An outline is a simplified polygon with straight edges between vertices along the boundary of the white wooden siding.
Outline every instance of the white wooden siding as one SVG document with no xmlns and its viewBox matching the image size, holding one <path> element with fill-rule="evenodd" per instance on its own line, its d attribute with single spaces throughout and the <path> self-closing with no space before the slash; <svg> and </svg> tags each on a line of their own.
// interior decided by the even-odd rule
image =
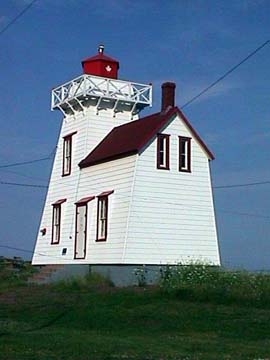
<svg viewBox="0 0 270 360">
<path fill-rule="evenodd" d="M 125 218 L 128 212 L 128 204 L 122 195 L 128 193 L 133 176 L 135 157 L 130 157 L 80 170 L 78 164 L 114 127 L 130 121 L 130 113 L 118 113 L 114 118 L 112 110 L 101 110 L 98 115 L 93 108 L 89 108 L 85 114 L 81 113 L 74 117 L 70 116 L 64 119 L 60 134 L 48 191 L 39 229 L 47 228 L 46 236 L 42 236 L 39 231 L 37 239 L 32 262 L 36 264 L 63 263 L 97 262 L 118 260 L 118 254 L 122 255 L 121 241 L 125 236 L 126 227 Z M 88 227 L 87 256 L 85 260 L 74 260 L 75 202 L 81 198 L 91 195 L 96 195 L 107 190 L 116 190 L 109 198 L 109 210 L 113 214 L 109 220 L 110 232 L 107 245 L 100 243 L 90 243 L 95 240 L 96 222 L 96 199 L 88 203 Z M 52 209 L 52 204 L 56 201 L 64 198 L 68 200 L 61 205 L 61 237 L 59 245 L 51 245 Z M 62 177 L 63 143 L 63 136 L 74 132 L 78 132 L 72 136 L 72 166 L 70 175 Z M 112 238 L 116 239 L 113 247 L 109 246 Z M 62 255 L 62 248 L 67 248 L 67 255 Z M 101 250 L 91 252 L 93 246 Z"/>
<path fill-rule="evenodd" d="M 219 265 L 219 257 L 208 158 L 201 146 L 192 137 L 191 146 L 191 173 L 178 172 L 178 135 L 193 137 L 184 123 L 177 116 L 162 132 L 170 135 L 170 170 L 161 170 L 156 168 L 156 139 L 139 155 L 135 155 L 93 166 L 80 170 L 77 164 L 104 138 L 113 127 L 131 120 L 129 114 L 117 114 L 114 119 L 111 111 L 100 111 L 98 116 L 91 107 L 87 112 L 76 117 L 68 117 L 63 122 L 49 188 L 40 227 L 48 230 L 44 237 L 39 232 L 32 264 L 69 263 L 106 264 L 173 264 L 180 261 L 205 260 Z M 86 259 L 74 259 L 75 225 L 75 202 L 82 198 L 97 194 L 114 189 L 114 193 L 109 196 L 108 237 L 106 242 L 96 242 L 97 210 L 97 198 L 88 203 Z M 62 204 L 60 245 L 51 245 L 52 203 L 64 197 L 68 200 Z M 63 136 L 78 131 L 72 138 L 72 168 L 70 176 L 62 177 Z M 67 255 L 62 255 L 62 248 L 67 248 Z"/>
<path fill-rule="evenodd" d="M 144 264 L 174 264 L 178 262 L 186 263 L 194 260 L 205 261 L 215 264 L 220 264 L 218 247 L 209 168 L 209 162 L 205 152 L 180 118 L 176 117 L 161 133 L 170 134 L 170 170 L 156 169 L 156 151 L 157 143 L 156 139 L 139 155 L 137 163 L 134 188 L 129 218 L 127 242 L 123 259 L 123 263 Z M 192 137 L 191 144 L 191 173 L 179 172 L 178 168 L 179 148 L 178 135 Z"/>
</svg>

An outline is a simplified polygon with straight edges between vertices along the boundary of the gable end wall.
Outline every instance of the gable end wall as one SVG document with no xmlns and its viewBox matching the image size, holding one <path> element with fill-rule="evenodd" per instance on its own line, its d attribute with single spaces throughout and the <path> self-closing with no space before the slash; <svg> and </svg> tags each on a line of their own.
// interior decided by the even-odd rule
<svg viewBox="0 0 270 360">
<path fill-rule="evenodd" d="M 170 170 L 159 170 L 156 166 L 156 149 L 157 143 L 156 138 L 138 157 L 129 221 L 127 242 L 124 259 L 124 263 L 155 264 L 166 264 L 185 263 L 196 260 L 210 262 L 214 264 L 220 264 L 211 186 L 209 162 L 205 152 L 200 145 L 192 136 L 191 132 L 178 116 L 160 133 L 170 134 Z M 191 173 L 178 172 L 178 135 L 192 137 L 191 146 Z"/>
</svg>

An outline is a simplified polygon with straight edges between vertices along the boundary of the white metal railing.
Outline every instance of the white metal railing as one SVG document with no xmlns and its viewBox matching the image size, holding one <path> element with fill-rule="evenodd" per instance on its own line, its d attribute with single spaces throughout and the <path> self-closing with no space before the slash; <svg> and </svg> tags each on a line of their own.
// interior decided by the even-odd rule
<svg viewBox="0 0 270 360">
<path fill-rule="evenodd" d="M 129 102 L 133 104 L 139 104 L 143 106 L 152 105 L 152 85 L 148 85 L 136 83 L 113 79 L 97 77 L 95 76 L 84 74 L 52 90 L 51 109 L 61 108 L 61 106 L 67 104 L 68 106 L 73 99 L 78 100 L 90 96 L 115 100 L 121 100 Z"/>
</svg>

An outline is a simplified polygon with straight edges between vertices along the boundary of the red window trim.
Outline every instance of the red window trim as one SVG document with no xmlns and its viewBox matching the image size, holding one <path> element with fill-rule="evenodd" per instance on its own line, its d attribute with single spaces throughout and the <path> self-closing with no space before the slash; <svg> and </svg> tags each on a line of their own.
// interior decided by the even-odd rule
<svg viewBox="0 0 270 360">
<path fill-rule="evenodd" d="M 98 200 L 97 207 L 97 219 L 96 238 L 96 242 L 104 242 L 107 240 L 108 230 L 108 203 L 109 203 L 108 199 L 109 195 L 113 193 L 115 191 L 113 190 L 109 191 L 107 191 L 103 192 L 97 196 Z M 99 219 L 100 203 L 101 201 L 105 201 L 106 211 L 105 233 L 105 235 L 103 238 L 99 238 Z"/>
<path fill-rule="evenodd" d="M 66 202 L 67 199 L 60 199 L 58 200 L 52 204 L 52 206 L 56 205 L 60 205 L 65 202 Z"/>
<path fill-rule="evenodd" d="M 76 131 L 71 133 L 70 133 L 64 136 L 63 139 L 63 150 L 62 167 L 62 177 L 69 176 L 71 174 L 72 156 L 72 136 L 76 134 L 78 132 Z M 65 173 L 65 146 L 67 141 L 70 141 L 70 150 L 69 167 L 69 172 Z"/>
<path fill-rule="evenodd" d="M 170 135 L 168 134 L 157 134 L 157 150 L 156 154 L 157 162 L 157 169 L 168 170 L 170 170 Z M 166 151 L 165 166 L 161 165 L 160 162 L 160 147 L 161 139 L 165 139 L 165 140 Z"/>
<path fill-rule="evenodd" d="M 60 243 L 61 231 L 61 204 L 65 202 L 67 200 L 65 199 L 61 199 L 52 204 L 53 208 L 52 219 L 52 232 L 51 241 L 51 245 L 56 245 Z M 56 212 L 58 208 L 59 210 L 59 230 L 58 237 L 57 241 L 54 241 L 54 230 L 55 210 Z"/>
<path fill-rule="evenodd" d="M 64 136 L 63 135 L 63 139 L 71 137 L 76 134 L 77 134 L 77 131 L 75 131 L 70 133 L 69 133 Z"/>
<path fill-rule="evenodd" d="M 95 200 L 95 196 L 88 196 L 90 197 L 85 197 L 81 199 L 76 202 L 75 201 L 75 205 L 84 205 L 88 203 L 88 202 L 93 200 L 94 198 Z"/>
<path fill-rule="evenodd" d="M 109 196 L 110 194 L 114 193 L 114 190 L 109 190 L 111 191 L 106 191 L 101 193 L 98 195 L 97 196 L 98 198 L 101 197 Z"/>
<path fill-rule="evenodd" d="M 189 137 L 179 136 L 179 149 L 178 153 L 179 159 L 179 171 L 182 172 L 186 172 L 191 173 L 191 138 Z M 187 167 L 186 169 L 182 168 L 181 159 L 181 140 L 187 141 L 187 152 L 186 157 L 187 155 Z"/>
</svg>

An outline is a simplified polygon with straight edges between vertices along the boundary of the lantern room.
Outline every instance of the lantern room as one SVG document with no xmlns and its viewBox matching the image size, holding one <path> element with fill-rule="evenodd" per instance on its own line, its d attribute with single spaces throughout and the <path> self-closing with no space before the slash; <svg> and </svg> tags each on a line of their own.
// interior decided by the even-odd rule
<svg viewBox="0 0 270 360">
<path fill-rule="evenodd" d="M 84 73 L 78 77 L 57 87 L 52 89 L 51 106 L 52 110 L 58 109 L 66 116 L 73 115 L 90 107 L 95 107 L 98 115 L 99 110 L 110 109 L 114 112 L 114 117 L 117 112 L 129 112 L 131 116 L 138 114 L 141 110 L 147 106 L 152 105 L 152 84 L 141 84 L 122 80 L 118 80 L 119 61 L 104 55 L 104 46 L 100 45 L 98 49 L 98 54 L 82 61 L 83 71 Z"/>
<path fill-rule="evenodd" d="M 118 78 L 118 76 L 119 62 L 110 57 L 104 55 L 104 46 L 100 45 L 98 49 L 98 54 L 92 57 L 84 59 L 82 62 L 82 65 L 84 74 L 93 75 L 101 77 L 116 79 Z"/>
</svg>

